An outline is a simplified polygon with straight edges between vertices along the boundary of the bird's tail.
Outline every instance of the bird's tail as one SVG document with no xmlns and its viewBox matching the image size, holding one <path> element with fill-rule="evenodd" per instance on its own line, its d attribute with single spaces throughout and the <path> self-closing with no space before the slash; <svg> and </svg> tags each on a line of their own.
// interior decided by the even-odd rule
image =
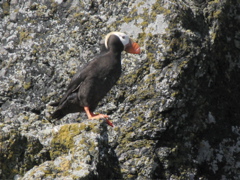
<svg viewBox="0 0 240 180">
<path fill-rule="evenodd" d="M 58 119 L 58 120 L 64 117 L 66 114 L 65 115 L 61 109 L 56 110 L 51 116 L 52 116 L 52 119 Z"/>
<path fill-rule="evenodd" d="M 52 102 L 54 103 L 50 103 L 49 105 L 55 107 L 59 105 L 59 102 Z"/>
</svg>

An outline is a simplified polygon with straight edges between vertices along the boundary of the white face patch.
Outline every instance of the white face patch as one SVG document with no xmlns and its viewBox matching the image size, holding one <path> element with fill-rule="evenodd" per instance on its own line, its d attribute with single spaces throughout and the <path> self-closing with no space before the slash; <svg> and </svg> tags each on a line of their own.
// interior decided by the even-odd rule
<svg viewBox="0 0 240 180">
<path fill-rule="evenodd" d="M 126 45 L 129 44 L 130 40 L 130 39 L 126 34 L 119 32 L 112 32 L 108 34 L 107 35 L 105 39 L 105 47 L 108 49 L 107 43 L 109 38 L 111 35 L 115 35 L 118 36 L 124 47 L 125 50 Z"/>
</svg>

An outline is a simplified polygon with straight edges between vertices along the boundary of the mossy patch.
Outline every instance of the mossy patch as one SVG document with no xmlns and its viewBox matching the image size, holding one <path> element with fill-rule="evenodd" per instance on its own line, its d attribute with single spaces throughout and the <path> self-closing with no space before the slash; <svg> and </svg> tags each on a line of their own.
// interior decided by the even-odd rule
<svg viewBox="0 0 240 180">
<path fill-rule="evenodd" d="M 54 159 L 59 156 L 66 153 L 70 150 L 75 147 L 74 137 L 80 134 L 84 131 L 91 131 L 94 129 L 95 123 L 86 124 L 84 123 L 79 123 L 81 124 L 75 123 L 77 124 L 70 124 L 62 126 L 58 132 L 53 138 L 51 144 L 52 150 L 50 151 L 50 155 L 52 159 Z M 82 142 L 86 142 L 83 140 L 79 141 Z"/>
<path fill-rule="evenodd" d="M 25 82 L 23 85 L 24 89 L 27 90 L 31 88 L 31 82 Z"/>
<path fill-rule="evenodd" d="M 10 13 L 10 1 L 6 1 L 2 3 L 3 14 L 5 15 L 9 15 Z"/>
<path fill-rule="evenodd" d="M 63 153 L 67 153 L 70 148 L 74 147 L 74 143 L 73 139 L 75 136 L 80 134 L 82 130 L 86 128 L 86 125 L 84 124 L 71 124 L 69 125 L 65 125 L 61 127 L 59 131 L 53 138 L 51 144 L 52 150 L 50 153 L 52 159 L 54 159 L 59 156 Z"/>
<path fill-rule="evenodd" d="M 33 38 L 31 35 L 31 32 L 29 30 L 25 29 L 20 29 L 19 32 L 19 43 L 21 44 L 23 42 Z"/>
<path fill-rule="evenodd" d="M 69 170 L 69 169 L 71 165 L 71 161 L 66 159 L 63 159 L 58 168 L 58 170 L 62 171 L 66 171 Z"/>
<path fill-rule="evenodd" d="M 160 1 L 156 1 L 156 3 L 152 6 L 152 10 L 153 14 L 152 12 L 153 15 L 160 14 L 168 15 L 172 12 L 171 11 L 170 9 L 167 9 L 162 6 L 162 2 Z"/>
</svg>

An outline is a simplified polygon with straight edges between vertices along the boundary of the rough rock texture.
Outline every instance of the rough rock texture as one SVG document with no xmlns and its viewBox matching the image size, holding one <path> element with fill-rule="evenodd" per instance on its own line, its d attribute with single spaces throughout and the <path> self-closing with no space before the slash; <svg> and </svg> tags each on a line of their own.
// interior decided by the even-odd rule
<svg viewBox="0 0 240 180">
<path fill-rule="evenodd" d="M 2 0 L 0 4 L 0 126 L 0 179 L 83 179 L 189 179 L 240 179 L 240 77 L 240 0 L 131 0 L 125 1 L 81 0 Z M 70 114 L 54 124 L 49 123 L 50 114 L 54 109 L 47 104 L 60 98 L 78 67 L 91 60 L 94 55 L 100 51 L 99 45 L 104 35 L 111 31 L 119 31 L 127 33 L 142 46 L 141 56 L 123 54 L 122 63 L 123 74 L 117 84 L 99 105 L 97 111 L 109 114 L 114 124 L 114 128 L 107 126 L 104 120 L 96 121 L 87 120 L 85 114 Z"/>
</svg>

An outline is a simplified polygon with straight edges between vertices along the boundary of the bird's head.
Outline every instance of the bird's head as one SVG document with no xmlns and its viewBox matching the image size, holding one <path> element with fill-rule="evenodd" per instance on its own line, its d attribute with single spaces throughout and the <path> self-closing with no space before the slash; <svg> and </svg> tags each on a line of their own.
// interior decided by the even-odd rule
<svg viewBox="0 0 240 180">
<path fill-rule="evenodd" d="M 108 34 L 107 35 L 105 38 L 105 46 L 108 50 L 109 49 L 111 45 L 119 43 L 119 39 L 121 43 L 121 44 L 123 47 L 122 51 L 123 50 L 124 50 L 129 53 L 136 54 L 140 54 L 140 49 L 139 45 L 130 38 L 129 37 L 129 36 L 124 33 L 118 32 L 112 32 Z"/>
</svg>

